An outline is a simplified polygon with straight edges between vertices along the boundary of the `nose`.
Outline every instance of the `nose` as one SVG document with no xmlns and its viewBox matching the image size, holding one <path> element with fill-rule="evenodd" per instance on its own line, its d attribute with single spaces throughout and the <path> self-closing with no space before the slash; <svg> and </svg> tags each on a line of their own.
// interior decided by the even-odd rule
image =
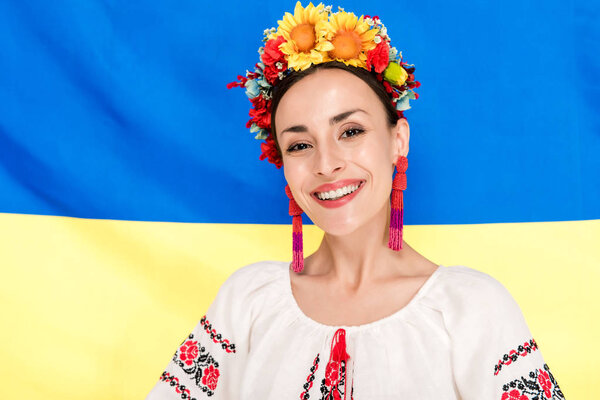
<svg viewBox="0 0 600 400">
<path fill-rule="evenodd" d="M 315 162 L 314 166 L 316 174 L 323 176 L 331 176 L 341 171 L 345 166 L 345 159 L 341 150 L 334 144 L 327 143 L 318 146 L 315 156 Z"/>
</svg>

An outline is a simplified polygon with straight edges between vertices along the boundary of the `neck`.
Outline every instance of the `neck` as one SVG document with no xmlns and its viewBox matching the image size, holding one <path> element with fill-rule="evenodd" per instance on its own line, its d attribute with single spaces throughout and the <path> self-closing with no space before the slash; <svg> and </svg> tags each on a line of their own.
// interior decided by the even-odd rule
<svg viewBox="0 0 600 400">
<path fill-rule="evenodd" d="M 353 232 L 343 235 L 333 235 L 326 232 L 318 250 L 305 260 L 305 268 L 307 273 L 311 275 L 327 275 L 331 278 L 350 290 L 358 290 L 364 283 L 372 280 L 383 279 L 390 274 L 392 268 L 397 271 L 399 266 L 406 265 L 410 253 L 414 251 L 403 241 L 403 249 L 398 252 L 389 249 L 387 245 L 389 234 L 390 205 L 386 204 L 370 221 Z"/>
</svg>

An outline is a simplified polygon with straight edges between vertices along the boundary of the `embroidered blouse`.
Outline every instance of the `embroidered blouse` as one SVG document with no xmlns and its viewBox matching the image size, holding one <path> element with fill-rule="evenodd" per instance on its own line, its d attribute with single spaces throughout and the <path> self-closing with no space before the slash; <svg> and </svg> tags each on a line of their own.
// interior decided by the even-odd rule
<svg viewBox="0 0 600 400">
<path fill-rule="evenodd" d="M 486 273 L 464 266 L 439 266 L 405 307 L 388 316 L 367 324 L 352 326 L 328 326 L 311 319 L 302 312 L 292 295 L 289 262 L 263 261 L 245 266 L 234 272 L 220 288 L 216 297 L 193 331 L 185 337 L 146 400 L 169 399 L 303 399 L 390 400 L 394 399 L 499 400 L 565 399 L 531 334 L 518 304 L 502 284 Z"/>
</svg>

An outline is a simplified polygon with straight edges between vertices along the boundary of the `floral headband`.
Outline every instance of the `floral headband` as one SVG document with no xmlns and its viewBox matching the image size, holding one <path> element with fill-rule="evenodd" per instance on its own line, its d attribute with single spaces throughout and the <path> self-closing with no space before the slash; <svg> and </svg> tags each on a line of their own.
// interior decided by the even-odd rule
<svg viewBox="0 0 600 400">
<path fill-rule="evenodd" d="M 408 64 L 402 61 L 402 54 L 390 45 L 390 39 L 386 28 L 377 16 L 372 17 L 364 15 L 359 18 L 351 12 L 345 12 L 340 6 L 338 12 L 333 13 L 330 6 L 325 6 L 321 3 L 315 6 L 311 3 L 304 9 L 299 1 L 295 4 L 294 15 L 286 12 L 282 20 L 278 21 L 278 27 L 264 30 L 264 39 L 265 45 L 259 48 L 260 60 L 255 66 L 254 72 L 246 71 L 246 76 L 237 75 L 238 81 L 229 83 L 226 88 L 244 87 L 253 107 L 249 112 L 251 118 L 246 125 L 252 133 L 256 133 L 255 139 L 262 140 L 260 160 L 267 159 L 279 169 L 282 165 L 281 157 L 277 150 L 271 129 L 271 99 L 273 87 L 293 71 L 305 70 L 311 66 L 330 61 L 337 61 L 373 72 L 385 88 L 399 117 L 403 118 L 403 111 L 410 109 L 409 100 L 417 99 L 419 95 L 411 89 L 420 87 L 420 82 L 414 80 L 414 65 Z"/>
</svg>

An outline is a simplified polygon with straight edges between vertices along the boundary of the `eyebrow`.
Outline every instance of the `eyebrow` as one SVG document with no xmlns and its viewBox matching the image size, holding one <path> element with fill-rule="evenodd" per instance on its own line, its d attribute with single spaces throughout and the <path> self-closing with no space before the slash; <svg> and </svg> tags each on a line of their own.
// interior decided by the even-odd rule
<svg viewBox="0 0 600 400">
<path fill-rule="evenodd" d="M 332 126 L 344 120 L 354 113 L 358 112 L 362 112 L 368 115 L 368 113 L 362 109 L 358 108 L 352 110 L 346 111 L 336 115 L 330 118 L 329 123 Z M 296 125 L 288 128 L 282 131 L 281 134 L 282 136 L 286 132 L 307 132 L 308 128 L 304 125 Z"/>
</svg>

